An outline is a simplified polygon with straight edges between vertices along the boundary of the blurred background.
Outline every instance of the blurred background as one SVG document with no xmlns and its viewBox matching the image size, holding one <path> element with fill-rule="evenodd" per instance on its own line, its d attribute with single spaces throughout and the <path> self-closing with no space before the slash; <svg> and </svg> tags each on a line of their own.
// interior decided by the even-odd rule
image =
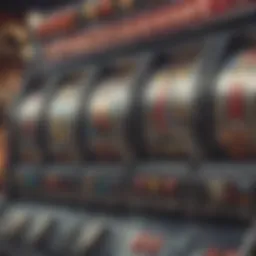
<svg viewBox="0 0 256 256">
<path fill-rule="evenodd" d="M 4 118 L 6 111 L 8 105 L 20 88 L 22 76 L 26 62 L 29 60 L 29 51 L 28 51 L 30 43 L 29 38 L 29 27 L 33 26 L 39 19 L 42 20 L 41 12 L 49 11 L 64 5 L 70 1 L 63 0 L 41 0 L 37 1 L 31 0 L 11 0 L 6 1 L 0 1 L 0 125 L 0 160 L 1 180 L 3 177 L 3 172 L 5 164 L 6 154 L 6 133 L 4 121 Z"/>
</svg>

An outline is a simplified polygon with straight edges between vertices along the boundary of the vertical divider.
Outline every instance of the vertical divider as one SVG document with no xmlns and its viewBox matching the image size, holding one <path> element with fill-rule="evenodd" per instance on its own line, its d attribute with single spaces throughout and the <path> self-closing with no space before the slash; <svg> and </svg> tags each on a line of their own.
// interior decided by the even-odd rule
<svg viewBox="0 0 256 256">
<path fill-rule="evenodd" d="M 228 54 L 232 41 L 234 37 L 234 32 L 227 32 L 214 35 L 207 39 L 204 46 L 202 53 L 201 62 L 198 68 L 196 77 L 195 81 L 197 90 L 195 101 L 194 111 L 192 123 L 195 149 L 190 158 L 191 163 L 190 163 L 193 169 L 198 169 L 204 156 L 200 149 L 203 149 L 203 151 L 209 153 L 214 144 L 213 137 L 214 131 L 213 108 L 213 90 L 215 85 L 218 72 L 220 71 L 223 65 L 224 61 Z M 195 146 L 199 144 L 199 148 Z"/>
<path fill-rule="evenodd" d="M 131 106 L 127 121 L 127 139 L 131 142 L 132 146 L 135 150 L 135 155 L 140 158 L 143 156 L 144 147 L 146 143 L 144 142 L 142 134 L 143 132 L 143 126 L 141 118 L 142 107 L 141 103 L 142 99 L 142 95 L 145 85 L 151 77 L 151 72 L 153 71 L 154 65 L 156 62 L 156 58 L 155 54 L 146 54 L 146 56 L 142 56 L 142 58 L 138 60 L 138 70 L 133 82 L 132 87 L 132 98 L 130 103 L 130 107 Z"/>
<path fill-rule="evenodd" d="M 81 92 L 80 98 L 79 101 L 79 107 L 75 123 L 76 123 L 76 142 L 81 153 L 82 160 L 88 161 L 90 158 L 91 153 L 88 147 L 87 140 L 88 142 L 88 135 L 86 132 L 86 122 L 85 117 L 86 113 L 86 109 L 88 109 L 89 101 L 91 94 L 103 72 L 103 68 L 96 66 L 90 70 L 88 76 L 84 82 L 84 86 Z"/>
<path fill-rule="evenodd" d="M 138 60 L 137 65 L 138 68 L 132 83 L 132 88 L 130 104 L 130 109 L 127 120 L 126 131 L 126 136 L 131 148 L 135 150 L 135 151 L 128 160 L 126 164 L 126 173 L 124 177 L 124 188 L 127 188 L 128 196 L 132 185 L 132 179 L 135 173 L 136 167 L 140 162 L 143 155 L 143 148 L 146 144 L 143 139 L 143 126 L 141 118 L 142 106 L 141 102 L 142 100 L 142 94 L 145 86 L 149 80 L 154 67 L 157 61 L 157 54 L 147 53 Z M 129 200 L 127 197 L 128 201 L 125 208 L 127 211 L 128 216 L 133 210 L 129 204 Z"/>
</svg>

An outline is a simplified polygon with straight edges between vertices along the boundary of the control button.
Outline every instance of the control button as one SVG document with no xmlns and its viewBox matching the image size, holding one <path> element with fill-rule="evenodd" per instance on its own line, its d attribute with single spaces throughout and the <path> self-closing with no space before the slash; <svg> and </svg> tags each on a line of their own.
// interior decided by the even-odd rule
<svg viewBox="0 0 256 256">
<path fill-rule="evenodd" d="M 30 219 L 30 217 L 27 213 L 20 211 L 15 211 L 11 212 L 6 212 L 1 220 L 0 227 L 0 235 L 1 239 L 12 240 L 20 237 L 27 226 L 28 223 Z"/>
<path fill-rule="evenodd" d="M 37 247 L 43 245 L 46 241 L 54 227 L 56 222 L 55 221 L 49 214 L 42 214 L 38 216 L 35 216 L 30 227 L 26 236 L 26 242 L 30 245 L 34 247 Z"/>
<path fill-rule="evenodd" d="M 220 256 L 223 254 L 216 248 L 209 248 L 205 253 L 205 255 L 203 256 Z"/>
<path fill-rule="evenodd" d="M 164 242 L 162 237 L 153 234 L 145 233 L 141 233 L 132 241 L 131 248 L 133 252 L 133 253 L 140 254 L 152 254 L 154 255 L 159 254 L 163 246 L 163 244 Z"/>
<path fill-rule="evenodd" d="M 80 233 L 77 240 L 76 239 L 75 244 L 73 248 L 73 253 L 76 255 L 90 255 L 94 253 L 95 249 L 100 248 L 104 240 L 107 230 L 105 224 L 100 222 L 90 222 L 89 224 L 85 225 L 85 226 Z"/>
</svg>

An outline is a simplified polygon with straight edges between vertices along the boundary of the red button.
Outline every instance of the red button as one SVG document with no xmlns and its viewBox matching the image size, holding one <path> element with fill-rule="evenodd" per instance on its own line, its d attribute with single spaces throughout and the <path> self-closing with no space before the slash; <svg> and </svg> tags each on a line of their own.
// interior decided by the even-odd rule
<svg viewBox="0 0 256 256">
<path fill-rule="evenodd" d="M 158 254 L 160 251 L 163 245 L 163 240 L 161 237 L 154 235 L 153 235 L 146 233 L 141 233 L 143 234 L 139 234 L 132 243 L 131 247 L 133 252 L 136 253 L 141 253 Z"/>
</svg>

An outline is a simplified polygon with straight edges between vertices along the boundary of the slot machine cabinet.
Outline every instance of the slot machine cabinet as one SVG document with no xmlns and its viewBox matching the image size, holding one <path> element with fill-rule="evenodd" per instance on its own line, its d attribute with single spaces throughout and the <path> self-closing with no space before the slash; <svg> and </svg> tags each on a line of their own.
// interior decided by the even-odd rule
<svg viewBox="0 0 256 256">
<path fill-rule="evenodd" d="M 255 156 L 255 132 L 254 109 L 255 88 L 254 84 L 254 80 L 255 56 L 255 48 L 241 51 L 230 59 L 218 79 L 214 96 L 215 106 L 214 111 L 215 115 L 216 135 L 216 140 L 223 152 L 229 157 L 233 159 L 253 159 Z"/>
</svg>

